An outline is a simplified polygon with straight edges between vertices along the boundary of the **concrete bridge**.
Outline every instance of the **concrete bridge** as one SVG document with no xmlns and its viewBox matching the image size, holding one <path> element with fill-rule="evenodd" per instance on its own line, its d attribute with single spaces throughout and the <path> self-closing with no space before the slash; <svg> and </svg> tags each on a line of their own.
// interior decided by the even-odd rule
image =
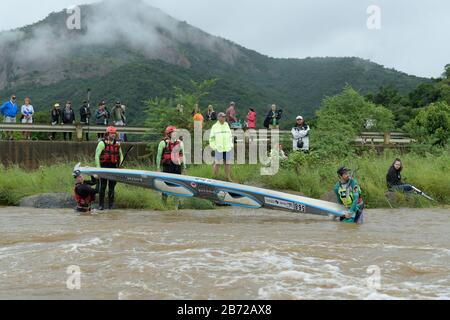
<svg viewBox="0 0 450 320">
<path fill-rule="evenodd" d="M 0 141 L 0 162 L 4 165 L 17 165 L 28 168 L 36 168 L 40 165 L 62 162 L 74 162 L 93 163 L 97 141 L 88 142 L 83 140 L 85 132 L 94 133 L 105 133 L 105 126 L 55 125 L 34 125 L 12 124 L 0 124 L 0 134 L 4 131 L 10 131 L 21 132 L 26 131 L 42 133 L 59 132 L 72 132 L 77 141 L 26 141 L 22 140 L 16 141 Z M 132 144 L 134 148 L 128 155 L 130 161 L 140 160 L 149 163 L 153 163 L 154 159 L 154 154 L 148 150 L 148 143 L 151 141 L 157 141 L 162 138 L 160 133 L 145 127 L 118 127 L 119 132 L 134 135 L 146 136 L 146 142 L 128 142 L 122 144 L 124 153 Z M 386 148 L 407 148 L 412 141 L 403 133 L 394 133 L 364 132 L 354 142 L 356 146 L 363 147 L 373 147 L 380 151 Z M 280 141 L 285 141 L 290 139 L 291 135 L 290 131 L 280 131 Z M 264 142 L 270 141 L 270 136 Z M 149 134 L 152 139 L 147 139 Z M 258 139 L 259 143 L 264 140 Z M 144 160 L 147 155 L 148 158 Z"/>
</svg>

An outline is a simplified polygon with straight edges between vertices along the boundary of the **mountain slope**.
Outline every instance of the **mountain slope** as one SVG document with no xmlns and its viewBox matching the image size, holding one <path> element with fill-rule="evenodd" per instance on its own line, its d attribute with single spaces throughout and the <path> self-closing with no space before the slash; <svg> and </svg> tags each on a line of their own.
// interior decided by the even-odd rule
<svg viewBox="0 0 450 320">
<path fill-rule="evenodd" d="M 407 75 L 358 58 L 333 58 L 277 59 L 267 57 L 226 40 L 212 36 L 184 22 L 179 22 L 161 11 L 137 1 L 130 5 L 129 1 L 114 0 L 93 5 L 81 6 L 82 30 L 68 30 L 65 25 L 68 15 L 64 12 L 52 13 L 44 20 L 33 25 L 9 32 L 0 33 L 0 95 L 4 97 L 14 92 L 21 98 L 30 95 L 37 110 L 47 110 L 51 104 L 69 99 L 78 106 L 85 97 L 87 88 L 93 88 L 93 101 L 121 99 L 127 104 L 131 123 L 142 123 L 143 100 L 154 97 L 171 95 L 173 86 L 186 87 L 191 79 L 199 81 L 218 77 L 220 80 L 206 101 L 201 101 L 202 106 L 213 102 L 218 110 L 223 110 L 230 100 L 238 102 L 238 112 L 242 118 L 250 105 L 257 109 L 261 121 L 270 103 L 276 103 L 284 109 L 288 118 L 301 114 L 312 117 L 324 96 L 336 94 L 348 83 L 364 93 L 375 90 L 382 85 L 390 85 L 405 93 L 412 90 L 425 79 Z"/>
</svg>

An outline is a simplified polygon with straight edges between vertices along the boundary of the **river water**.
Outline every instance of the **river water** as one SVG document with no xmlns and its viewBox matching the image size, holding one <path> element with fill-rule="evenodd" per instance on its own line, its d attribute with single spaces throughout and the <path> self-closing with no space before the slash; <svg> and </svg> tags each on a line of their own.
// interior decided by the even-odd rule
<svg viewBox="0 0 450 320">
<path fill-rule="evenodd" d="M 362 226 L 334 222 L 327 218 L 261 210 L 227 209 L 212 211 L 149 212 L 133 211 L 114 211 L 94 216 L 79 216 L 71 210 L 49 210 L 14 208 L 0 208 L 0 299 L 256 299 L 450 299 L 450 209 L 417 210 L 367 210 L 366 224 Z"/>
</svg>

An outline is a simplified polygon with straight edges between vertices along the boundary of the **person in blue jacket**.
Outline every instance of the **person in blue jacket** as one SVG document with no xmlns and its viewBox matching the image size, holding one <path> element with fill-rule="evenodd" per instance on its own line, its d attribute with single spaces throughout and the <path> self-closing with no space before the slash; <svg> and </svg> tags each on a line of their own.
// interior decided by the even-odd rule
<svg viewBox="0 0 450 320">
<path fill-rule="evenodd" d="M 4 116 L 4 123 L 16 123 L 16 118 L 18 111 L 17 103 L 17 99 L 16 95 L 12 95 L 10 101 L 6 102 L 1 106 L 0 111 L 1 115 Z M 12 132 L 5 132 L 9 140 L 12 140 L 13 138 Z"/>
</svg>

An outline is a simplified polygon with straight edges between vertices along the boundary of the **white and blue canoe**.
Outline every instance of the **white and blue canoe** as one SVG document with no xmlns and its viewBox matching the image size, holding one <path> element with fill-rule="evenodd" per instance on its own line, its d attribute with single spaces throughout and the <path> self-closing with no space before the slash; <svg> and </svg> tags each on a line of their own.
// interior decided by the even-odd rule
<svg viewBox="0 0 450 320">
<path fill-rule="evenodd" d="M 155 190 L 167 195 L 179 197 L 194 197 L 209 200 L 220 204 L 240 207 L 252 209 L 258 209 L 263 208 L 324 216 L 334 215 L 340 217 L 346 213 L 345 208 L 339 204 L 281 192 L 244 185 L 209 179 L 181 175 L 177 175 L 157 172 L 137 170 L 82 167 L 78 164 L 74 169 L 86 175 L 92 176 L 96 175 L 100 178 L 111 180 L 126 184 Z"/>
</svg>

